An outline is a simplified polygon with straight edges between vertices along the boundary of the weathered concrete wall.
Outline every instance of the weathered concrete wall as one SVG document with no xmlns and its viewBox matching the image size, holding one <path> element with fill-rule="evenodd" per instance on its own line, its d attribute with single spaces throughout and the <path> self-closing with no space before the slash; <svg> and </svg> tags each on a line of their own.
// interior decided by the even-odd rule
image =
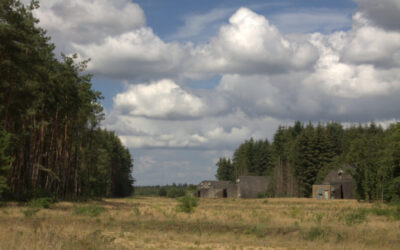
<svg viewBox="0 0 400 250">
<path fill-rule="evenodd" d="M 197 195 L 198 197 L 209 198 L 236 198 L 237 196 L 237 188 L 235 184 L 231 183 L 228 181 L 202 181 L 198 186 Z"/>
<path fill-rule="evenodd" d="M 230 183 L 227 188 L 227 197 L 230 198 L 237 198 L 238 196 L 238 186 L 236 184 Z"/>
<path fill-rule="evenodd" d="M 238 179 L 238 197 L 243 198 L 257 198 L 260 193 L 265 193 L 268 188 L 269 183 L 271 178 L 267 178 L 263 176 L 240 176 Z"/>
<path fill-rule="evenodd" d="M 231 183 L 228 181 L 204 181 L 199 184 L 197 190 L 196 194 L 198 197 L 209 198 L 257 198 L 260 193 L 265 193 L 269 185 L 270 179 L 262 176 L 240 176 L 238 179 L 238 183 Z"/>
</svg>

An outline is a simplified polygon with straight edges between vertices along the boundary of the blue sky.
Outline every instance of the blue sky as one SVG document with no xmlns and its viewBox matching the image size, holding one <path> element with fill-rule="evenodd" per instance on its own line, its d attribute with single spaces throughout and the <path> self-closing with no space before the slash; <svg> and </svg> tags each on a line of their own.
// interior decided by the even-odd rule
<svg viewBox="0 0 400 250">
<path fill-rule="evenodd" d="M 105 98 L 102 102 L 107 115 L 101 126 L 114 130 L 129 149 L 135 160 L 134 175 L 137 185 L 152 185 L 176 183 L 197 183 L 205 179 L 214 179 L 218 157 L 230 157 L 237 146 L 246 139 L 271 139 L 278 126 L 292 124 L 295 120 L 317 122 L 339 121 L 348 124 L 374 121 L 384 126 L 399 119 L 400 95 L 400 2 L 396 0 L 372 0 L 242 1 L 128 0 L 42 0 L 40 9 L 35 11 L 42 27 L 46 29 L 57 47 L 56 52 L 77 53 L 80 59 L 91 58 L 87 72 L 94 74 L 93 88 L 102 92 Z"/>
</svg>

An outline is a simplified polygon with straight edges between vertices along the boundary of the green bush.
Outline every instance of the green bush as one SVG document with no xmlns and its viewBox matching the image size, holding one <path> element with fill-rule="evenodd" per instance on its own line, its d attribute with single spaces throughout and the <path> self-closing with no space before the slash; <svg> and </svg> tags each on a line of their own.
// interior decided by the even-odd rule
<svg viewBox="0 0 400 250">
<path fill-rule="evenodd" d="M 43 198 L 31 199 L 33 200 L 29 201 L 28 206 L 38 208 L 44 208 L 48 209 L 54 203 L 55 203 L 54 199 L 49 197 L 41 197 Z"/>
<path fill-rule="evenodd" d="M 27 208 L 21 212 L 23 213 L 25 217 L 31 217 L 41 210 L 42 208 L 46 209 L 50 208 L 53 203 L 55 202 L 53 198 L 47 197 L 43 197 L 41 198 L 33 199 L 28 202 L 27 204 Z"/>
<path fill-rule="evenodd" d="M 188 194 L 187 194 L 184 196 L 179 198 L 178 201 L 177 210 L 181 212 L 190 213 L 194 211 L 195 207 L 199 206 L 198 205 L 198 198 Z"/>
<path fill-rule="evenodd" d="M 99 206 L 95 205 L 88 205 L 86 206 L 76 206 L 74 209 L 73 213 L 77 215 L 82 215 L 86 216 L 95 217 L 97 216 L 105 210 L 104 207 Z"/>
</svg>

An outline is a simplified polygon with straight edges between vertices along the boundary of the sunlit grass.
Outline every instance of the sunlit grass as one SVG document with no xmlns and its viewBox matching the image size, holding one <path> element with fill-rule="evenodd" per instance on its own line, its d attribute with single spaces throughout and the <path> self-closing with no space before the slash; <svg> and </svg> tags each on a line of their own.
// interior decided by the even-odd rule
<svg viewBox="0 0 400 250">
<path fill-rule="evenodd" d="M 318 201 L 310 199 L 293 199 L 289 198 L 265 199 L 200 199 L 198 207 L 191 213 L 178 212 L 176 199 L 164 198 L 147 198 L 110 199 L 77 204 L 66 202 L 55 203 L 48 209 L 42 209 L 26 217 L 23 212 L 28 208 L 11 202 L 0 207 L 0 249 L 183 249 L 260 249 L 265 248 L 280 249 L 400 249 L 400 222 L 396 216 L 396 208 L 353 201 Z"/>
</svg>

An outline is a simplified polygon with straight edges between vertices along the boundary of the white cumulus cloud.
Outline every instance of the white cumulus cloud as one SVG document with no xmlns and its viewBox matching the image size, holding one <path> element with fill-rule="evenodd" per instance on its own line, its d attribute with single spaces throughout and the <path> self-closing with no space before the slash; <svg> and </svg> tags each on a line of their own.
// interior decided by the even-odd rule
<svg viewBox="0 0 400 250">
<path fill-rule="evenodd" d="M 68 53 L 73 52 L 70 46 L 72 42 L 77 43 L 84 44 L 96 42 L 100 42 L 106 37 L 119 35 L 123 33 L 146 25 L 145 14 L 138 4 L 133 3 L 128 0 L 115 0 L 111 1 L 103 0 L 40 0 L 40 8 L 36 10 L 34 14 L 40 19 L 40 25 L 47 30 L 60 50 Z"/>
<path fill-rule="evenodd" d="M 114 97 L 114 108 L 130 115 L 135 116 L 142 116 L 152 118 L 186 118 L 197 117 L 203 113 L 205 108 L 205 105 L 200 98 L 190 94 L 178 86 L 177 84 L 170 80 L 166 79 L 148 84 L 142 84 L 132 85 L 124 92 L 119 94 Z"/>
<path fill-rule="evenodd" d="M 303 69 L 308 67 L 314 63 L 318 56 L 317 51 L 311 44 L 303 40 L 290 40 L 282 35 L 276 27 L 270 24 L 266 18 L 246 8 L 240 8 L 229 18 L 229 24 L 222 26 L 217 37 L 211 39 L 210 43 L 196 47 L 192 52 L 195 59 L 193 67 L 193 72 L 234 73 L 250 74 L 273 73 L 279 73 L 294 69 Z"/>
</svg>

